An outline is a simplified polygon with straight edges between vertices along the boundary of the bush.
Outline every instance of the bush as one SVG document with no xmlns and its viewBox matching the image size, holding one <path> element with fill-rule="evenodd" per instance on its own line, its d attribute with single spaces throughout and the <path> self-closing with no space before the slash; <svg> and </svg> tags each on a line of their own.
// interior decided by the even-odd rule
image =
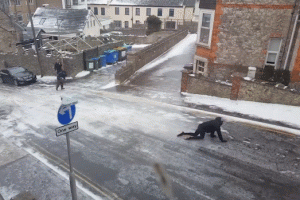
<svg viewBox="0 0 300 200">
<path fill-rule="evenodd" d="M 261 78 L 266 81 L 270 81 L 271 79 L 274 75 L 274 66 L 272 66 L 266 65 L 263 70 L 263 73 Z"/>
<path fill-rule="evenodd" d="M 149 35 L 154 32 L 157 32 L 161 30 L 161 26 L 162 22 L 159 18 L 153 15 L 152 15 L 148 17 L 147 20 L 147 30 L 146 34 Z"/>
<path fill-rule="evenodd" d="M 290 71 L 286 69 L 287 70 L 283 70 L 282 76 L 283 80 L 282 83 L 286 86 L 288 86 L 290 82 Z"/>
</svg>

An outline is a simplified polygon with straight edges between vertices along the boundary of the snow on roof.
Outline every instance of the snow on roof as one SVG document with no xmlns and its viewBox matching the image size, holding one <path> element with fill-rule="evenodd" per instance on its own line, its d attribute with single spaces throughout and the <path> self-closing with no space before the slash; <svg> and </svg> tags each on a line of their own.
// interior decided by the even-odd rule
<svg viewBox="0 0 300 200">
<path fill-rule="evenodd" d="M 107 4 L 108 2 L 108 0 L 87 0 L 87 3 L 90 4 L 102 4 L 100 5 L 104 4 Z"/>
<path fill-rule="evenodd" d="M 63 9 L 39 7 L 40 8 L 37 8 L 33 16 L 33 23 L 35 27 L 35 28 L 39 28 L 43 29 L 46 33 L 58 32 L 59 29 L 60 34 L 63 34 L 78 33 L 82 32 L 85 26 L 88 15 L 88 10 L 84 9 Z M 30 22 L 27 26 L 27 27 L 31 27 L 31 26 Z"/>
</svg>

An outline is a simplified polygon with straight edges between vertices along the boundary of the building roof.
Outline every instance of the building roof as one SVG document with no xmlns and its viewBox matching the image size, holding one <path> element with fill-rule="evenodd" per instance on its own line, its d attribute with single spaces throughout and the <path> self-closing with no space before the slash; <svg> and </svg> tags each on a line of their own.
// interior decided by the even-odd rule
<svg viewBox="0 0 300 200">
<path fill-rule="evenodd" d="M 62 35 L 65 34 L 77 33 L 81 33 L 83 30 L 86 24 L 86 22 L 88 18 L 88 10 L 84 9 L 63 9 L 40 7 L 38 8 L 37 8 L 33 16 L 33 23 L 35 28 L 39 28 L 44 30 L 47 33 L 58 33 Z M 28 23 L 27 27 L 31 27 L 31 23 Z"/>
<path fill-rule="evenodd" d="M 184 0 L 184 5 L 188 7 L 194 7 L 195 5 L 196 0 Z"/>
<path fill-rule="evenodd" d="M 107 0 L 88 0 L 88 4 L 93 4 L 104 5 L 108 4 L 114 6 L 140 6 L 159 7 L 181 7 L 184 5 L 188 6 L 189 7 L 194 7 L 195 3 L 195 0 L 111 0 L 111 2 Z"/>
<path fill-rule="evenodd" d="M 34 39 L 32 29 L 28 27 L 25 32 L 24 30 L 23 33 L 23 41 L 31 40 Z M 35 34 L 37 38 L 39 34 L 44 33 L 46 32 L 42 29 L 38 28 L 34 28 L 35 30 Z"/>
</svg>

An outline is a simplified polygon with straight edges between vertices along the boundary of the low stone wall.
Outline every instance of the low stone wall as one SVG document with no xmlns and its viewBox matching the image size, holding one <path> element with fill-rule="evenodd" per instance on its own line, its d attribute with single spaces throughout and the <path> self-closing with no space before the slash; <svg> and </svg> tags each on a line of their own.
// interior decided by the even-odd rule
<svg viewBox="0 0 300 200">
<path fill-rule="evenodd" d="M 296 92 L 291 91 L 287 89 L 283 89 L 277 88 L 271 85 L 265 84 L 260 82 L 241 80 L 240 86 L 237 99 L 240 100 L 260 102 L 266 103 L 283 104 L 287 105 L 300 106 L 300 94 Z M 223 98 L 230 98 L 232 93 L 234 92 L 231 85 L 227 84 L 223 84 L 218 82 L 213 81 L 203 76 L 196 76 L 190 72 L 186 71 L 183 71 L 181 84 L 182 92 L 212 96 Z"/>
<path fill-rule="evenodd" d="M 130 78 L 135 72 L 145 65 L 161 55 L 172 47 L 185 37 L 189 33 L 187 32 L 189 31 L 185 30 L 180 32 L 176 32 L 170 36 L 163 39 L 153 44 L 148 46 L 140 51 L 132 53 L 133 52 L 129 52 L 127 56 L 127 65 L 116 72 L 115 77 L 117 83 L 122 83 L 126 80 Z"/>
</svg>

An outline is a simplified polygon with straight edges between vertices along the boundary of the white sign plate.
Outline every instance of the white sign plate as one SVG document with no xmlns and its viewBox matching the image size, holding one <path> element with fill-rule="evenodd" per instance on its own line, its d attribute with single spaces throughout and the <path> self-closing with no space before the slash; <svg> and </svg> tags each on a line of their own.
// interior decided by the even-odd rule
<svg viewBox="0 0 300 200">
<path fill-rule="evenodd" d="M 57 137 L 67 133 L 78 129 L 78 123 L 76 120 L 76 122 L 69 124 L 66 125 L 55 129 L 56 133 L 56 135 Z"/>
</svg>

